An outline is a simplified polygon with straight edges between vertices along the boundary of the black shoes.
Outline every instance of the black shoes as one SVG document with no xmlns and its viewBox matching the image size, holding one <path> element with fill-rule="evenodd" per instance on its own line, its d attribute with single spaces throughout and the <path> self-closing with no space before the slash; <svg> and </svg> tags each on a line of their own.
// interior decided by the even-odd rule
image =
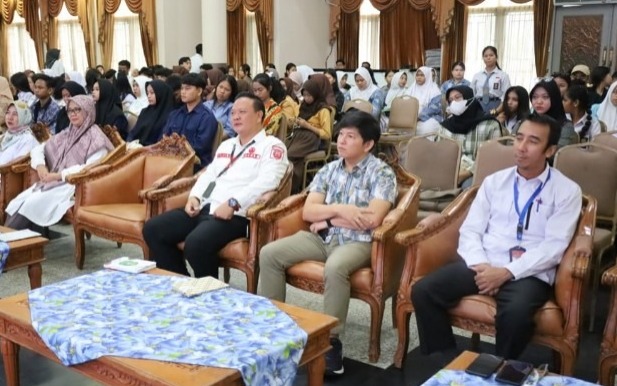
<svg viewBox="0 0 617 386">
<path fill-rule="evenodd" d="M 340 375 L 344 374 L 342 344 L 341 341 L 337 338 L 330 338 L 331 350 L 326 353 L 326 375 Z"/>
</svg>

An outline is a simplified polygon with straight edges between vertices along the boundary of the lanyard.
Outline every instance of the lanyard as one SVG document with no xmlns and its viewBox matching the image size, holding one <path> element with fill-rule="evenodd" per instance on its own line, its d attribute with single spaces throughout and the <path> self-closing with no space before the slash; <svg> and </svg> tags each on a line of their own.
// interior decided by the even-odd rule
<svg viewBox="0 0 617 386">
<path fill-rule="evenodd" d="M 234 154 L 236 146 L 234 143 L 230 157 L 230 161 L 228 165 L 217 175 L 217 179 L 227 172 L 231 166 L 235 163 L 237 159 L 239 159 L 246 149 L 248 148 L 255 143 L 255 140 L 253 140 L 247 144 L 238 154 L 235 158 Z"/>
<path fill-rule="evenodd" d="M 520 243 L 523 233 L 525 216 L 527 216 L 527 223 L 526 227 L 528 227 L 531 208 L 533 204 L 533 202 L 543 189 L 546 184 L 550 179 L 551 172 L 549 167 L 548 175 L 545 182 L 540 185 L 533 193 L 524 206 L 522 211 L 520 211 L 518 203 L 519 193 L 517 183 L 517 179 L 515 179 L 514 184 L 514 198 L 515 208 L 517 213 L 519 217 L 516 230 L 517 235 L 517 239 Z"/>
</svg>

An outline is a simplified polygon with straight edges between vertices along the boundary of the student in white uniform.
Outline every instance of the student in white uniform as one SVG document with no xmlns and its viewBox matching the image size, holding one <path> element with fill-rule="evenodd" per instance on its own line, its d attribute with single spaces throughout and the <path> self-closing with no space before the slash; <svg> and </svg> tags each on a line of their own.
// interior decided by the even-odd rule
<svg viewBox="0 0 617 386">
<path fill-rule="evenodd" d="M 5 121 L 7 128 L 6 133 L 0 138 L 0 165 L 4 165 L 14 160 L 19 157 L 29 154 L 32 149 L 39 144 L 36 138 L 31 131 L 29 126 L 32 122 L 32 115 L 30 110 L 25 102 L 17 101 L 8 106 L 5 116 Z"/>
<path fill-rule="evenodd" d="M 590 109 L 590 97 L 586 88 L 579 85 L 574 85 L 569 88 L 563 98 L 563 104 L 565 112 L 569 114 L 571 122 L 573 123 L 575 132 L 579 135 L 580 142 L 590 142 L 592 138 L 601 133 L 601 129 L 599 121 L 592 116 Z"/>
<path fill-rule="evenodd" d="M 275 136 L 267 136 L 262 126 L 262 121 L 265 114 L 265 108 L 260 98 L 248 93 L 240 93 L 234 103 L 231 113 L 233 127 L 238 135 L 222 143 L 217 150 L 214 160 L 200 176 L 191 191 L 185 207 L 167 212 L 146 222 L 143 231 L 144 238 L 150 250 L 150 258 L 158 263 L 156 267 L 188 276 L 185 259 L 190 263 L 196 277 L 212 276 L 218 278 L 218 252 L 228 243 L 240 237 L 246 237 L 249 221 L 246 217 L 247 210 L 264 193 L 277 188 L 287 168 L 288 163 L 286 146 Z M 184 252 L 178 249 L 177 244 L 185 241 Z"/>
<path fill-rule="evenodd" d="M 33 223 L 43 227 L 57 223 L 74 203 L 73 199 L 75 187 L 65 181 L 68 175 L 77 173 L 87 166 L 103 158 L 114 147 L 109 140 L 95 122 L 95 106 L 92 97 L 84 95 L 78 95 L 69 99 L 67 106 L 68 115 L 71 123 L 67 129 L 54 136 L 44 144 L 35 147 L 31 152 L 31 167 L 38 172 L 39 181 L 11 201 L 7 207 L 6 212 L 10 215 L 7 219 L 5 225 L 15 229 L 23 229 L 28 227 Z"/>
<path fill-rule="evenodd" d="M 484 70 L 475 74 L 471 83 L 474 94 L 480 103 L 485 112 L 490 112 L 494 116 L 496 111 L 490 110 L 497 110 L 504 99 L 505 91 L 510 88 L 510 80 L 508 74 L 501 70 L 498 63 L 498 56 L 497 49 L 492 46 L 487 46 L 482 50 L 483 59 L 485 66 Z"/>
</svg>

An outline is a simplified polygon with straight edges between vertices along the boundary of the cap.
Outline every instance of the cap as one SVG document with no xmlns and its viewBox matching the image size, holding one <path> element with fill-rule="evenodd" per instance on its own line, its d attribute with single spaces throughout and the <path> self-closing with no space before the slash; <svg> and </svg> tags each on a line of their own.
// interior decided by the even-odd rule
<svg viewBox="0 0 617 386">
<path fill-rule="evenodd" d="M 573 74 L 576 72 L 580 72 L 588 76 L 590 75 L 590 71 L 588 66 L 581 64 L 577 64 L 579 65 L 574 66 L 573 70 L 572 68 L 571 74 Z"/>
</svg>

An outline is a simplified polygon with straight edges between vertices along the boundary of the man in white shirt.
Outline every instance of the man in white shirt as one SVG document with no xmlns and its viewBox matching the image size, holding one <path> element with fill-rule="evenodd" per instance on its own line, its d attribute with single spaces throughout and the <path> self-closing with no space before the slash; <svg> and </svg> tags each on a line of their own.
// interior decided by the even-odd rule
<svg viewBox="0 0 617 386">
<path fill-rule="evenodd" d="M 264 193 L 276 189 L 285 173 L 288 164 L 287 150 L 282 142 L 274 136 L 266 136 L 262 123 L 265 112 L 263 101 L 249 93 L 241 93 L 236 99 L 231 111 L 232 126 L 238 135 L 222 143 L 217 150 L 214 160 L 200 176 L 191 191 L 184 209 L 176 209 L 153 218 L 144 225 L 143 234 L 150 251 L 151 259 L 157 262 L 157 267 L 178 273 L 188 275 L 185 259 L 190 263 L 196 277 L 212 276 L 218 278 L 218 252 L 228 243 L 238 238 L 246 237 L 249 222 L 246 216 L 247 209 Z M 184 252 L 178 249 L 177 244 L 185 241 Z"/>
<path fill-rule="evenodd" d="M 521 124 L 514 143 L 514 155 L 517 166 L 494 173 L 483 182 L 460 230 L 458 253 L 462 259 L 439 269 L 426 276 L 412 287 L 412 300 L 415 310 L 421 350 L 425 354 L 432 354 L 438 360 L 450 359 L 456 352 L 456 345 L 450 324 L 448 310 L 456 305 L 462 297 L 475 294 L 494 296 L 497 306 L 495 322 L 496 332 L 496 354 L 505 358 L 518 358 L 532 337 L 535 326 L 533 319 L 535 313 L 550 297 L 557 267 L 574 233 L 581 208 L 582 193 L 578 185 L 548 165 L 547 161 L 556 151 L 561 128 L 556 121 L 545 115 L 532 114 Z"/>
<path fill-rule="evenodd" d="M 196 45 L 195 49 L 196 53 L 190 57 L 191 63 L 191 68 L 190 72 L 197 73 L 201 72 L 200 71 L 200 66 L 204 63 L 203 58 L 203 47 L 202 43 L 200 43 Z"/>
</svg>

